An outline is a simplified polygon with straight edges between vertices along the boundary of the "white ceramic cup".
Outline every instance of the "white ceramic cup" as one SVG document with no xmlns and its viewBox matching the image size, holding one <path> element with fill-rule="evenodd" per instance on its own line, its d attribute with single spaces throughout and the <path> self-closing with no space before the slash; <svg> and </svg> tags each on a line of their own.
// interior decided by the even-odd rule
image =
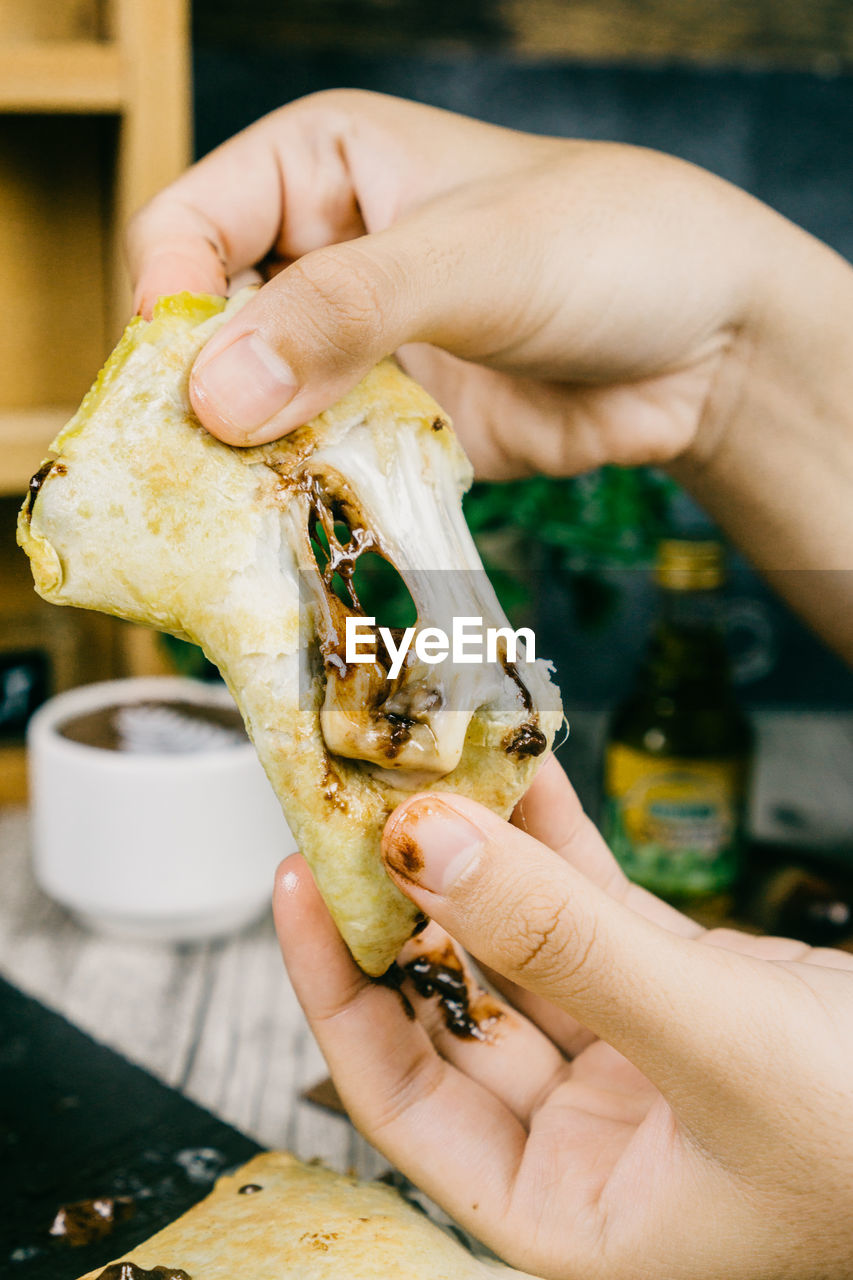
<svg viewBox="0 0 853 1280">
<path fill-rule="evenodd" d="M 275 867 L 296 845 L 250 741 L 169 754 L 121 751 L 86 745 L 61 735 L 62 725 L 82 714 L 125 703 L 179 701 L 234 708 L 233 700 L 225 687 L 182 678 L 160 677 L 112 681 L 71 690 L 48 701 L 33 716 L 28 731 L 34 872 L 42 889 L 95 931 L 155 941 L 195 940 L 228 934 L 255 920 L 269 905 Z"/>
</svg>

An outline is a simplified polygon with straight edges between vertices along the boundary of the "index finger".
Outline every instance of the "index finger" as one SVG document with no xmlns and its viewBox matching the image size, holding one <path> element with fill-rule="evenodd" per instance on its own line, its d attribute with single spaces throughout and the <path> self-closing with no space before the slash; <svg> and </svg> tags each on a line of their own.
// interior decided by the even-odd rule
<svg viewBox="0 0 853 1280">
<path fill-rule="evenodd" d="M 268 253 L 276 241 L 282 214 L 280 173 L 268 117 L 221 145 L 151 200 L 133 217 L 126 235 L 127 256 L 134 288 L 134 309 L 149 318 L 155 301 L 160 295 L 184 291 L 225 294 L 230 276 L 237 270 L 254 264 Z"/>
<path fill-rule="evenodd" d="M 216 149 L 147 204 L 132 221 L 126 240 L 137 309 L 148 315 L 157 295 L 188 289 L 224 293 L 229 275 L 260 262 L 273 248 L 284 260 L 293 260 L 313 250 L 387 228 L 406 211 L 445 190 L 508 166 L 520 155 L 529 156 L 532 143 L 525 135 L 417 103 L 357 90 L 332 90 L 302 98 L 269 114 Z M 536 145 L 548 149 L 550 140 L 540 139 Z"/>
<path fill-rule="evenodd" d="M 512 824 L 547 846 L 614 898 L 647 919 L 680 936 L 698 939 L 705 931 L 703 926 L 640 886 L 631 882 L 622 870 L 599 830 L 586 814 L 566 773 L 555 757 L 551 756 L 537 774 L 530 788 L 515 808 Z"/>
<path fill-rule="evenodd" d="M 514 810 L 511 823 L 550 848 L 608 894 L 634 911 L 671 932 L 689 938 L 699 938 L 705 931 L 702 926 L 626 877 L 598 829 L 587 816 L 567 775 L 555 757 L 551 755 L 537 774 L 530 788 Z M 583 1024 L 553 1002 L 519 985 L 481 963 L 480 967 L 489 981 L 509 1003 L 537 1026 L 571 1059 L 596 1038 Z"/>
</svg>

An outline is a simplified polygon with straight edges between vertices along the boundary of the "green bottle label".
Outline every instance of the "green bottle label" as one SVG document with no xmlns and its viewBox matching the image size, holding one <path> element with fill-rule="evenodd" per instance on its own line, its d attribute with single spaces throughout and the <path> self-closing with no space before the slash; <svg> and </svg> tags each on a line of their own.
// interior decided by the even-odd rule
<svg viewBox="0 0 853 1280">
<path fill-rule="evenodd" d="M 616 858 L 631 879 L 660 894 L 696 896 L 728 890 L 737 878 L 740 866 L 745 786 L 745 764 L 739 759 L 686 760 L 673 757 L 654 757 L 620 743 L 611 743 L 606 755 L 603 831 Z"/>
</svg>

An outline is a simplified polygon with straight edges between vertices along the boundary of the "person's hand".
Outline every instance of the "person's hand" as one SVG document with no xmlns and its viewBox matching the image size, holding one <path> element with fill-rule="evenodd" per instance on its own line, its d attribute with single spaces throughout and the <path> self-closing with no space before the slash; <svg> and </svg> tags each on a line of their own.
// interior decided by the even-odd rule
<svg viewBox="0 0 853 1280">
<path fill-rule="evenodd" d="M 190 391 L 199 419 L 210 431 L 235 445 L 268 441 L 299 425 L 340 397 L 380 358 L 402 347 L 403 362 L 452 414 L 479 476 L 502 478 L 534 472 L 570 474 L 601 464 L 668 461 L 691 447 L 700 429 L 711 436 L 729 402 L 725 370 L 737 371 L 753 342 L 767 282 L 792 235 L 808 239 L 741 191 L 684 162 L 632 147 L 544 138 L 501 129 L 409 102 L 353 91 L 332 91 L 304 99 L 271 114 L 215 151 L 154 199 L 133 221 L 128 236 L 137 307 L 147 316 L 157 295 L 187 289 L 222 293 L 259 263 L 264 273 L 284 267 L 210 343 L 196 363 Z"/>
<path fill-rule="evenodd" d="M 384 1154 L 467 1228 L 512 1264 L 542 1276 L 581 1280 L 846 1280 L 853 1272 L 853 1088 L 853 956 L 791 941 L 702 928 L 625 880 L 555 761 L 545 766 L 509 826 L 475 803 L 447 794 L 414 797 L 391 816 L 384 835 L 385 865 L 398 884 L 437 924 L 409 945 L 414 952 L 443 945 L 433 935 L 440 924 L 479 961 L 507 1001 L 484 1042 L 450 1035 L 436 1005 L 405 988 L 418 1016 L 408 1019 L 398 993 L 368 979 L 354 966 L 298 854 L 280 868 L 275 901 L 279 939 L 294 986 L 354 1123 Z"/>
</svg>

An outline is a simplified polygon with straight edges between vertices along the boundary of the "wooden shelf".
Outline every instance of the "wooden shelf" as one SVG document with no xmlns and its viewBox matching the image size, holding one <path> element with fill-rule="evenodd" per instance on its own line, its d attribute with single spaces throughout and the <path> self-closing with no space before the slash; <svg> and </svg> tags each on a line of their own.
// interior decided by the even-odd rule
<svg viewBox="0 0 853 1280">
<path fill-rule="evenodd" d="M 0 409 L 0 494 L 24 494 L 30 478 L 43 460 L 51 442 L 61 428 L 75 412 L 73 406 L 47 406 L 14 410 Z"/>
<path fill-rule="evenodd" d="M 26 559 L 15 544 L 16 516 L 30 479 L 48 453 L 49 445 L 71 416 L 130 315 L 131 294 L 122 249 L 123 229 L 133 212 L 186 167 L 191 151 L 189 24 L 190 0 L 0 0 L 0 298 L 0 555 L 0 653 L 16 648 L 36 649 L 48 657 L 51 689 L 57 692 L 87 682 L 161 669 L 164 659 L 151 635 L 118 620 L 84 610 L 57 609 L 36 597 Z M 24 799 L 26 780 L 24 747 L 0 742 L 0 804 Z"/>
<path fill-rule="evenodd" d="M 26 750 L 23 745 L 10 745 L 2 744 L 0 748 L 0 805 L 9 804 L 25 804 L 28 796 Z"/>
<path fill-rule="evenodd" d="M 98 41 L 57 41 L 41 43 L 10 43 L 0 48 L 0 112 L 117 113 L 123 108 L 125 98 L 120 54 L 117 45 Z"/>
</svg>

